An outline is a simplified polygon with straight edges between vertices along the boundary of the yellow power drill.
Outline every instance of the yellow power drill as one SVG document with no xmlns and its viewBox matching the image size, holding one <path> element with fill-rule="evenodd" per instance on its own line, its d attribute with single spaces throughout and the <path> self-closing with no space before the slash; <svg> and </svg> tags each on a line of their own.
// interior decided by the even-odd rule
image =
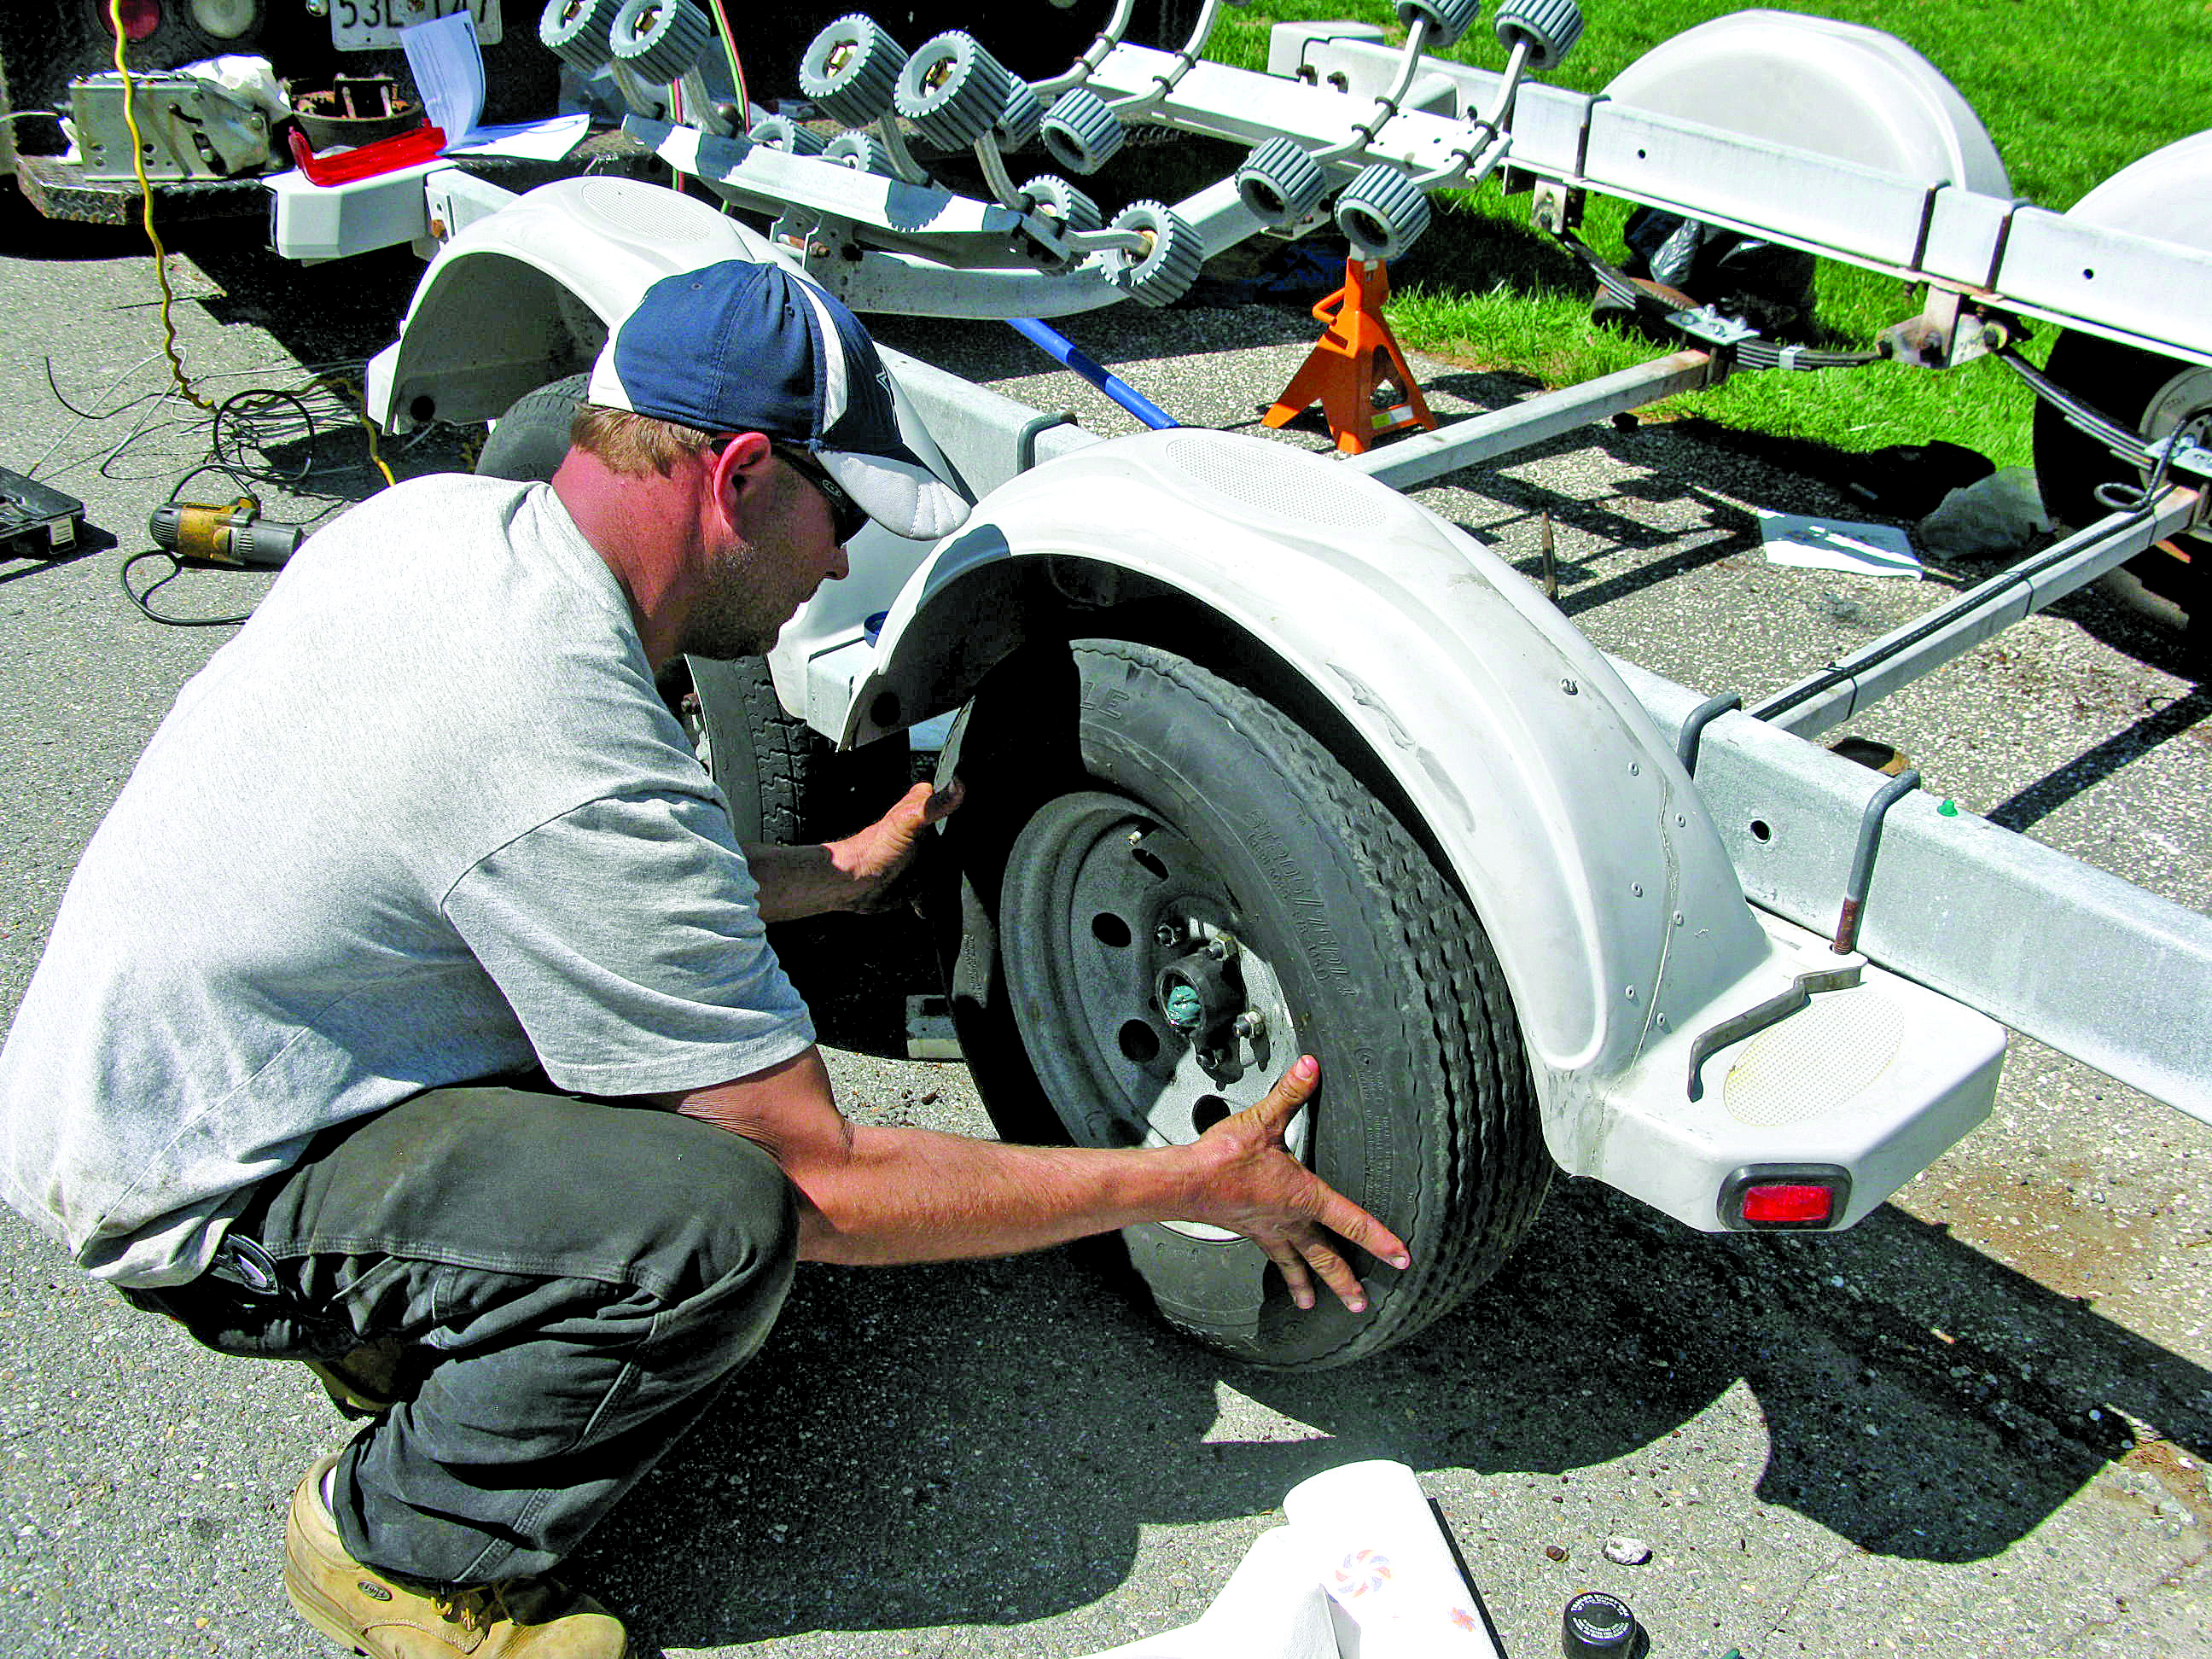
<svg viewBox="0 0 2212 1659">
<path fill-rule="evenodd" d="M 301 526 L 270 522 L 260 518 L 260 503 L 250 496 L 242 496 L 228 506 L 169 501 L 156 508 L 149 518 L 149 532 L 157 547 L 176 557 L 227 566 L 282 567 L 298 549 L 306 533 Z"/>
</svg>

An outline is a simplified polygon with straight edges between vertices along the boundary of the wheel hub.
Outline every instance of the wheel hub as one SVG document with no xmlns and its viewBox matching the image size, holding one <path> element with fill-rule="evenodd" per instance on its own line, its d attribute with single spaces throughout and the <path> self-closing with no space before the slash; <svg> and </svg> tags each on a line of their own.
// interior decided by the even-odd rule
<svg viewBox="0 0 2212 1659">
<path fill-rule="evenodd" d="M 1224 1117 L 1259 1103 L 1294 1049 L 1296 1030 L 1279 979 L 1264 957 L 1237 937 L 1240 908 L 1229 885 L 1188 838 L 1133 802 L 1101 791 L 1060 796 L 1041 809 L 1018 837 L 1008 860 L 1002 892 L 1002 948 L 1011 996 L 1029 1056 L 1071 1136 L 1082 1145 L 1185 1145 Z M 1307 1133 L 1303 1115 L 1291 1124 L 1291 1150 L 1304 1156 Z"/>
</svg>

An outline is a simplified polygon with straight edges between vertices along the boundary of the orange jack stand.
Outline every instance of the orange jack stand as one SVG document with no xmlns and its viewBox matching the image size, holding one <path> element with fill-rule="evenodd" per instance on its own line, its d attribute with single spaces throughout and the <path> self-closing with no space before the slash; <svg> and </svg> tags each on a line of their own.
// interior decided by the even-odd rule
<svg viewBox="0 0 2212 1659">
<path fill-rule="evenodd" d="M 1378 438 L 1410 428 L 1431 429 L 1437 426 L 1381 311 L 1389 292 L 1385 264 L 1352 258 L 1346 260 L 1345 285 L 1312 307 L 1312 316 L 1327 325 L 1321 339 L 1262 422 L 1269 429 L 1281 427 L 1319 401 L 1340 453 L 1361 453 Z M 1395 387 L 1403 401 L 1378 407 L 1376 392 L 1385 385 Z"/>
</svg>

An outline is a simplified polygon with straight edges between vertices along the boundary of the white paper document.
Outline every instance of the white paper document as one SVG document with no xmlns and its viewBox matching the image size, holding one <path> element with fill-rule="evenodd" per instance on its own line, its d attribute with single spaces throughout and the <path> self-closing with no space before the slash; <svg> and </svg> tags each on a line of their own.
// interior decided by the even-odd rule
<svg viewBox="0 0 2212 1659">
<path fill-rule="evenodd" d="M 479 155 L 514 156 L 548 161 L 562 160 L 588 132 L 591 119 L 587 114 L 549 117 L 540 120 L 475 127 L 465 142 L 447 143 L 446 155 Z"/>
<path fill-rule="evenodd" d="M 449 146 L 466 143 L 480 121 L 485 100 L 484 70 L 473 16 L 466 9 L 401 29 L 400 40 L 429 122 L 444 131 Z"/>
<path fill-rule="evenodd" d="M 1893 526 L 1768 512 L 1756 508 L 1767 558 L 1771 563 L 1881 576 L 1920 577 L 1923 567 L 1906 532 Z"/>
</svg>

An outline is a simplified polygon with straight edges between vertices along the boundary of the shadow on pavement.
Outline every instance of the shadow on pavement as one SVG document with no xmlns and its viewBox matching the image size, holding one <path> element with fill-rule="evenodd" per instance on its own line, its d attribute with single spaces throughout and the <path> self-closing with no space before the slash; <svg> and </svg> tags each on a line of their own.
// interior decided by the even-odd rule
<svg viewBox="0 0 2212 1659">
<path fill-rule="evenodd" d="M 639 1650 L 742 1644 L 808 1631 L 1020 1623 L 1088 1605 L 1124 1583 L 1145 1528 L 1270 1514 L 1290 1486 L 1320 1469 L 1366 1456 L 1488 1473 L 1564 1473 L 1664 1445 L 1741 1380 L 1755 1396 L 1771 1446 L 1757 1498 L 1795 1510 L 1870 1553 L 1956 1563 L 1992 1556 L 2035 1530 L 2105 1464 L 2136 1447 L 2130 1417 L 2201 1458 L 2212 1449 L 2212 1376 L 1893 1208 L 1827 1241 L 1698 1237 L 1589 1182 L 1563 1183 L 1514 1264 L 1467 1308 L 1366 1365 L 1309 1376 L 1232 1370 L 1159 1327 L 1120 1293 L 1114 1271 L 1082 1272 L 1070 1255 L 902 1271 L 806 1269 L 769 1350 L 574 1562 L 575 1576 L 629 1611 Z M 1224 1383 L 1325 1436 L 1276 1443 L 1209 1443 Z M 968 1309 L 957 1325 L 932 1310 Z"/>
</svg>

